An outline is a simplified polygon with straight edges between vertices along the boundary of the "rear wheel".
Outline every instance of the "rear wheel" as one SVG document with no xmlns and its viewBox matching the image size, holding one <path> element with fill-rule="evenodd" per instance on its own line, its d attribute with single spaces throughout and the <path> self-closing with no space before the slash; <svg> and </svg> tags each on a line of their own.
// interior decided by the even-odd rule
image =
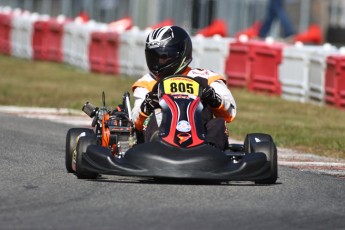
<svg viewBox="0 0 345 230">
<path fill-rule="evenodd" d="M 92 129 L 82 128 L 72 128 L 68 130 L 66 137 L 65 156 L 65 165 L 68 173 L 73 173 L 74 171 L 72 165 L 73 155 L 74 150 L 75 152 L 77 142 L 77 138 L 81 133 L 85 132 L 85 135 L 93 135 L 93 131 Z"/>
<path fill-rule="evenodd" d="M 90 172 L 85 169 L 82 164 L 82 158 L 86 151 L 88 146 L 91 145 L 96 145 L 97 141 L 97 139 L 95 135 L 91 136 L 88 136 L 80 137 L 76 148 L 76 174 L 79 179 L 96 179 L 99 175 L 99 174 L 94 172 Z"/>
<path fill-rule="evenodd" d="M 252 134 L 248 134 L 246 137 L 244 145 L 245 153 L 250 153 L 261 152 L 265 154 L 270 166 L 269 176 L 266 178 L 259 180 L 255 181 L 256 184 L 275 184 L 278 177 L 278 172 L 277 153 L 277 149 L 275 144 L 271 136 L 267 134 L 259 133 L 254 133 Z"/>
</svg>

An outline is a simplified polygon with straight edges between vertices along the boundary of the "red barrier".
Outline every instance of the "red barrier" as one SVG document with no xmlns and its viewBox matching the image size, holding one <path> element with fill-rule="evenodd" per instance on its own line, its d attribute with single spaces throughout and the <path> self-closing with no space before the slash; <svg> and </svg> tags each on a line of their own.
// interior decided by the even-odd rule
<svg viewBox="0 0 345 230">
<path fill-rule="evenodd" d="M 48 21 L 36 21 L 34 24 L 34 28 L 32 41 L 33 55 L 33 59 L 38 60 L 46 60 L 47 58 L 47 50 L 48 44 L 47 40 L 48 28 Z"/>
<path fill-rule="evenodd" d="M 250 44 L 246 42 L 235 41 L 237 42 L 230 43 L 230 48 L 228 57 L 226 61 L 225 73 L 227 77 L 227 83 L 229 86 L 242 87 L 248 87 L 249 85 L 251 59 L 250 58 Z"/>
<path fill-rule="evenodd" d="M 0 13 L 0 52 L 1 54 L 10 55 L 11 53 L 11 33 L 12 25 L 11 27 L 12 21 L 12 15 L 8 14 Z"/>
<path fill-rule="evenodd" d="M 118 56 L 120 40 L 119 34 L 115 32 L 93 32 L 91 35 L 91 41 L 89 47 L 89 57 L 90 67 L 91 71 L 96 72 L 112 74 L 119 74 L 119 58 Z"/>
<path fill-rule="evenodd" d="M 89 56 L 90 70 L 94 72 L 106 73 L 105 72 L 105 63 L 106 43 L 106 33 L 104 32 L 92 32 L 91 37 L 91 39 L 89 47 Z"/>
<path fill-rule="evenodd" d="M 37 60 L 46 60 L 53 61 L 62 62 L 63 57 L 62 50 L 62 45 L 63 33 L 64 21 L 59 21 L 55 19 L 51 19 L 46 21 L 36 21 L 34 24 L 34 30 L 32 43 L 33 51 L 33 58 Z"/>
<path fill-rule="evenodd" d="M 282 49 L 283 45 L 278 43 L 269 44 L 269 43 L 261 41 L 252 41 L 244 42 L 236 41 L 230 44 L 230 48 L 229 55 L 226 62 L 225 72 L 228 80 L 227 83 L 229 86 L 240 87 L 246 87 L 253 91 L 261 91 L 276 95 L 281 95 L 281 85 L 279 81 L 278 68 L 282 60 Z"/>
<path fill-rule="evenodd" d="M 328 57 L 327 58 L 327 64 L 325 76 L 325 102 L 328 104 L 333 105 L 340 108 L 345 108 L 345 56 L 336 55 L 332 55 Z"/>
<path fill-rule="evenodd" d="M 47 41 L 47 60 L 51 61 L 62 62 L 63 58 L 62 45 L 63 36 L 63 32 L 64 26 L 67 21 L 60 21 L 53 19 L 55 20 L 50 20 L 48 24 Z"/>
<path fill-rule="evenodd" d="M 120 37 L 118 33 L 114 32 L 109 32 L 107 33 L 106 42 L 106 47 L 105 49 L 106 53 L 105 68 L 105 72 L 111 74 L 119 74 L 120 67 L 119 58 L 119 51 Z"/>
<path fill-rule="evenodd" d="M 255 41 L 251 43 L 250 55 L 251 57 L 251 74 L 249 84 L 249 89 L 252 91 L 258 91 L 267 92 L 274 95 L 281 95 L 281 85 L 279 79 L 279 74 L 278 68 L 282 60 L 282 52 L 283 44 L 276 43 L 268 44 L 267 42 Z"/>
</svg>

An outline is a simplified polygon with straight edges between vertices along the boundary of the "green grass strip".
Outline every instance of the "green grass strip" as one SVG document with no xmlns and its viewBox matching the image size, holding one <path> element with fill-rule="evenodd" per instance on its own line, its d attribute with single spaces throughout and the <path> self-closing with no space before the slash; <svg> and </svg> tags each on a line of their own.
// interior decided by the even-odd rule
<svg viewBox="0 0 345 230">
<path fill-rule="evenodd" d="M 271 134 L 278 147 L 284 147 L 331 157 L 345 158 L 345 111 L 328 106 L 318 106 L 306 103 L 300 103 L 285 100 L 277 96 L 271 96 L 263 94 L 249 92 L 245 89 L 231 89 L 237 103 L 238 111 L 236 119 L 228 126 L 231 137 L 242 140 L 247 133 L 260 132 Z M 0 105 L 7 105 L 62 108 L 80 109 L 87 100 L 96 105 L 101 105 L 101 93 L 105 90 L 107 106 L 115 106 L 121 102 L 123 93 L 128 90 L 131 94 L 131 86 L 136 79 L 131 77 L 89 73 L 77 69 L 68 65 L 49 62 L 43 62 L 20 59 L 6 56 L 0 56 Z"/>
</svg>

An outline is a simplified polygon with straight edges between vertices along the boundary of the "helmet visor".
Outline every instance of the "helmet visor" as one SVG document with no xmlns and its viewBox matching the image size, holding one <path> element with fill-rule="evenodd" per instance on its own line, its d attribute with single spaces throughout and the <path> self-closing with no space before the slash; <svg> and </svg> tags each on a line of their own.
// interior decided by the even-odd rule
<svg viewBox="0 0 345 230">
<path fill-rule="evenodd" d="M 155 71 L 153 72 L 159 71 L 164 68 L 175 62 L 175 60 L 179 58 L 180 54 L 180 52 L 174 47 L 162 47 L 164 48 L 159 47 L 161 48 L 151 49 L 146 49 L 145 52 L 147 64 L 150 71 Z"/>
</svg>

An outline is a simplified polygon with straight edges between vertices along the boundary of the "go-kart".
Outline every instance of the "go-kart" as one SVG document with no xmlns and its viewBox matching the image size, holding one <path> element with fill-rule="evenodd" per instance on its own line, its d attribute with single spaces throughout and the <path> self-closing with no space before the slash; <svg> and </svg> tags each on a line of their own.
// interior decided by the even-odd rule
<svg viewBox="0 0 345 230">
<path fill-rule="evenodd" d="M 201 120 L 201 113 L 204 105 L 201 100 L 202 86 L 195 78 L 174 75 L 159 81 L 154 88 L 157 91 L 162 118 L 160 124 L 158 133 L 154 139 L 149 142 L 140 141 L 141 137 L 139 133 L 135 131 L 131 116 L 130 97 L 128 92 L 123 95 L 123 104 L 113 111 L 108 110 L 105 105 L 105 97 L 103 92 L 103 105 L 100 109 L 87 102 L 82 110 L 93 119 L 92 124 L 95 130 L 82 128 L 73 128 L 68 131 L 66 139 L 66 167 L 68 172 L 74 172 L 78 178 L 95 179 L 101 174 L 125 176 L 148 177 L 158 179 L 187 179 L 225 181 L 253 181 L 258 184 L 274 184 L 278 178 L 277 155 L 277 148 L 271 136 L 263 133 L 255 133 L 247 134 L 243 144 L 230 144 L 227 150 L 223 151 L 207 143 L 205 137 L 206 132 Z"/>
</svg>

